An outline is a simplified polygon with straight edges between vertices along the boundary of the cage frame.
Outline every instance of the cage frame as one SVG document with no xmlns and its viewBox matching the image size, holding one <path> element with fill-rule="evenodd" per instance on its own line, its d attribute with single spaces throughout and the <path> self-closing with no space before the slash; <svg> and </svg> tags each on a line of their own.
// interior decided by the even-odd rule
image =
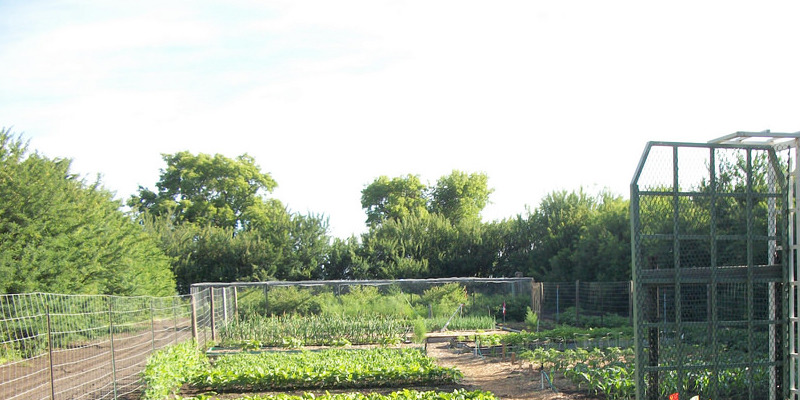
<svg viewBox="0 0 800 400">
<path fill-rule="evenodd" d="M 800 133 L 783 134 L 764 131 L 760 132 L 738 132 L 715 139 L 707 143 L 665 142 L 648 142 L 638 164 L 630 185 L 631 193 L 632 273 L 634 284 L 634 322 L 636 361 L 636 399 L 641 400 L 659 398 L 659 375 L 665 371 L 674 372 L 679 376 L 698 366 L 687 365 L 681 348 L 683 336 L 677 341 L 678 359 L 674 365 L 663 365 L 659 357 L 660 330 L 670 326 L 683 333 L 681 318 L 681 285 L 695 283 L 744 282 L 751 296 L 754 282 L 768 282 L 769 316 L 769 360 L 770 382 L 769 399 L 785 398 L 800 399 L 797 386 L 800 362 L 798 358 L 797 275 L 797 240 L 792 226 L 797 226 L 799 185 L 797 164 Z M 679 200 L 680 196 L 707 195 L 680 188 L 679 153 L 680 148 L 708 149 L 709 153 L 708 177 L 712 187 L 716 173 L 714 163 L 715 151 L 742 150 L 747 154 L 746 168 L 747 230 L 744 236 L 747 242 L 748 262 L 743 268 L 733 268 L 717 265 L 712 257 L 709 268 L 682 268 L 680 259 Z M 673 241 L 675 261 L 671 269 L 645 269 L 642 248 L 643 231 L 640 216 L 640 201 L 643 196 L 668 196 L 672 198 L 672 232 L 661 238 Z M 672 179 L 670 191 L 649 191 L 639 189 L 639 182 L 651 151 L 655 146 L 672 148 Z M 768 224 L 769 261 L 764 266 L 754 266 L 752 257 L 753 229 L 753 197 L 767 198 L 771 208 L 780 202 L 781 212 L 768 212 Z M 751 186 L 752 166 L 750 157 L 753 151 L 767 152 L 769 160 L 768 168 L 775 182 L 782 183 L 780 189 L 772 187 L 767 195 L 755 195 Z M 675 322 L 664 321 L 663 325 L 642 319 L 654 313 L 646 308 L 658 303 L 658 287 L 672 287 L 675 300 Z M 795 165 L 787 167 L 788 177 L 783 177 L 776 151 L 795 150 Z M 711 206 L 711 227 L 708 236 L 699 239 L 709 239 L 711 252 L 715 254 L 716 238 L 714 230 L 715 206 Z M 720 327 L 716 311 L 709 305 L 709 322 L 715 331 Z M 753 327 L 752 296 L 747 300 L 749 309 L 747 325 L 749 330 Z M 679 378 L 676 392 L 682 397 L 687 396 Z M 754 383 L 750 382 L 748 398 L 762 398 L 754 394 Z M 748 349 L 753 350 L 753 333 L 748 333 Z M 716 371 L 722 367 L 717 356 L 711 368 Z M 711 189 L 711 202 L 715 204 L 716 186 Z M 710 304 L 715 304 L 712 298 L 705 300 Z M 718 394 L 718 387 L 714 385 L 713 390 Z M 748 358 L 752 365 L 754 355 Z"/>
</svg>

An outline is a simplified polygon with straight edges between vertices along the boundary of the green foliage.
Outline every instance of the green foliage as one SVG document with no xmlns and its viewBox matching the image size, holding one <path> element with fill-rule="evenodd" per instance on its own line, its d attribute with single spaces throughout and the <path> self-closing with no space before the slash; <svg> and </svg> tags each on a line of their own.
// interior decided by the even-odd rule
<svg viewBox="0 0 800 400">
<path fill-rule="evenodd" d="M 192 383 L 195 387 L 210 389 L 216 391 L 236 391 L 283 390 L 313 388 L 337 389 L 342 388 L 373 387 L 398 387 L 420 385 L 450 384 L 458 381 L 463 376 L 457 369 L 437 366 L 434 361 L 417 349 L 398 349 L 376 348 L 374 349 L 331 349 L 314 352 L 275 352 L 255 354 L 242 354 L 222 356 L 217 359 L 212 368 L 196 376 Z"/>
<path fill-rule="evenodd" d="M 367 214 L 367 225 L 374 227 L 388 220 L 394 219 L 398 220 L 425 213 L 427 203 L 425 195 L 425 187 L 420 181 L 418 176 L 410 175 L 390 179 L 386 176 L 381 176 L 372 183 L 362 190 L 361 204 Z"/>
<path fill-rule="evenodd" d="M 214 281 L 220 282 L 280 280 L 308 280 L 322 277 L 322 267 L 327 259 L 329 244 L 327 217 L 312 214 L 306 215 L 290 213 L 280 201 L 263 197 L 277 185 L 268 174 L 262 173 L 251 157 L 244 155 L 233 160 L 220 155 L 193 155 L 187 152 L 163 156 L 169 167 L 161 173 L 157 193 L 141 187 L 138 195 L 130 197 L 128 204 L 138 212 L 143 225 L 161 241 L 161 247 L 173 260 L 173 269 L 178 279 L 179 290 L 185 294 L 192 283 Z"/>
<path fill-rule="evenodd" d="M 148 359 L 142 377 L 145 388 L 142 400 L 160 400 L 177 394 L 183 384 L 195 380 L 196 375 L 209 368 L 209 359 L 197 348 L 197 344 L 193 341 L 187 341 L 155 352 Z"/>
<path fill-rule="evenodd" d="M 527 310 L 525 318 L 525 325 L 527 329 L 534 332 L 539 330 L 539 319 L 538 314 L 532 311 L 531 307 L 527 307 Z"/>
<path fill-rule="evenodd" d="M 341 345 L 345 343 L 358 344 L 383 344 L 392 339 L 402 337 L 409 329 L 409 324 L 404 320 L 371 315 L 345 316 L 315 315 L 308 316 L 292 315 L 284 315 L 272 317 L 255 316 L 232 320 L 219 331 L 220 345 L 227 346 L 288 347 L 324 345 Z"/>
<path fill-rule="evenodd" d="M 262 208 L 266 205 L 259 196 L 261 191 L 271 192 L 277 185 L 270 175 L 262 172 L 253 158 L 246 154 L 233 159 L 217 154 L 213 156 L 203 153 L 196 155 L 184 151 L 170 155 L 164 154 L 163 158 L 168 167 L 162 172 L 155 192 L 140 187 L 139 194 L 130 198 L 127 204 L 141 211 L 148 211 L 153 215 L 169 215 L 178 223 L 187 222 L 220 227 L 239 228 L 254 223 L 259 224 L 264 216 Z"/>
<path fill-rule="evenodd" d="M 416 315 L 412 306 L 404 293 L 395 287 L 390 287 L 386 293 L 380 293 L 377 286 L 364 286 L 352 285 L 347 287 L 347 293 L 341 294 L 332 299 L 321 303 L 322 314 L 333 315 L 358 316 L 363 315 L 377 315 L 386 317 L 405 318 L 410 318 Z"/>
<path fill-rule="evenodd" d="M 439 213 L 455 224 L 467 220 L 480 220 L 480 213 L 488 202 L 489 197 L 493 190 L 488 188 L 488 176 L 482 173 L 476 173 L 468 174 L 454 169 L 450 175 L 440 178 L 431 190 L 431 197 L 429 209 L 433 213 Z"/>
<path fill-rule="evenodd" d="M 485 391 L 469 391 L 465 389 L 457 389 L 452 392 L 426 391 L 419 391 L 407 389 L 387 394 L 373 392 L 363 393 L 359 392 L 337 393 L 326 393 L 319 395 L 308 393 L 301 395 L 292 395 L 283 393 L 279 393 L 266 395 L 243 395 L 237 399 L 244 400 L 496 400 L 496 398 L 492 393 Z M 183 400 L 207 400 L 218 399 L 214 395 L 210 396 L 202 395 L 197 397 L 183 398 Z"/>
<path fill-rule="evenodd" d="M 425 341 L 426 337 L 428 331 L 424 319 L 418 316 L 413 322 L 413 339 L 415 343 L 422 343 Z"/>
<path fill-rule="evenodd" d="M 450 319 L 450 316 L 442 316 L 430 318 L 425 318 L 426 327 L 428 331 L 437 331 L 442 329 L 449 320 L 449 324 L 446 330 L 455 331 L 478 330 L 485 330 L 494 329 L 496 323 L 495 319 L 487 315 L 479 315 L 465 316 L 457 315 Z"/>
<path fill-rule="evenodd" d="M 432 304 L 433 315 L 438 316 L 449 316 L 455 311 L 460 304 L 464 304 L 467 300 L 467 294 L 464 286 L 458 283 L 449 283 L 439 286 L 434 286 L 424 291 L 422 298 L 423 303 Z"/>
<path fill-rule="evenodd" d="M 520 322 L 524 321 L 527 309 L 530 305 L 530 297 L 528 294 L 515 296 L 503 294 L 479 295 L 474 296 L 474 302 L 472 298 L 466 309 L 475 314 L 481 314 L 488 313 L 498 321 L 502 323 L 502 308 L 504 301 L 506 305 L 506 321 L 516 321 Z"/>
<path fill-rule="evenodd" d="M 560 325 L 552 329 L 542 330 L 535 332 L 529 332 L 523 331 L 518 333 L 514 332 L 506 334 L 502 336 L 502 341 L 509 345 L 526 346 L 548 342 L 553 342 L 564 343 L 568 342 L 575 343 L 581 341 L 600 339 L 609 339 L 606 341 L 611 341 L 624 339 L 628 340 L 633 338 L 633 327 L 607 328 L 582 328 L 564 325 Z"/>
<path fill-rule="evenodd" d="M 326 221 L 312 217 L 286 214 L 280 226 L 277 221 L 270 232 L 262 232 L 257 230 L 239 231 L 227 227 L 205 226 L 189 223 L 175 225 L 164 217 L 153 218 L 146 215 L 141 216 L 143 226 L 159 238 L 163 251 L 173 258 L 173 266 L 180 293 L 187 293 L 191 283 L 206 282 L 263 281 L 276 279 L 293 280 L 305 280 L 317 277 L 327 250 Z"/>
<path fill-rule="evenodd" d="M 28 154 L 27 145 L 6 130 L 0 130 L 0 283 L 0 293 L 40 292 L 163 296 L 173 294 L 175 285 L 168 259 L 149 235 L 127 215 L 120 211 L 120 203 L 96 181 L 90 184 L 70 172 L 70 161 L 63 159 L 49 159 L 37 153 Z"/>
</svg>

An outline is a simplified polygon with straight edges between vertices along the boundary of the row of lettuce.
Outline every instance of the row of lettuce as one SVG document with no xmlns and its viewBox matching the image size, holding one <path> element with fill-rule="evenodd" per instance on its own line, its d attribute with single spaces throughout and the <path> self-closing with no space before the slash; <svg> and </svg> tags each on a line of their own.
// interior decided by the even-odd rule
<svg viewBox="0 0 800 400">
<path fill-rule="evenodd" d="M 194 392 L 203 393 L 253 392 L 264 391 L 321 390 L 379 388 L 396 388 L 416 386 L 431 386 L 456 384 L 463 376 L 457 369 L 439 366 L 418 348 L 393 348 L 347 349 L 331 348 L 315 351 L 278 351 L 254 353 L 239 353 L 220 356 L 212 361 L 192 342 L 185 342 L 154 353 L 150 358 L 143 373 L 145 388 L 143 399 L 147 400 L 171 398 L 180 395 L 182 388 L 188 388 Z M 482 392 L 470 393 L 463 391 L 457 391 L 459 398 L 490 399 L 492 395 Z"/>
</svg>

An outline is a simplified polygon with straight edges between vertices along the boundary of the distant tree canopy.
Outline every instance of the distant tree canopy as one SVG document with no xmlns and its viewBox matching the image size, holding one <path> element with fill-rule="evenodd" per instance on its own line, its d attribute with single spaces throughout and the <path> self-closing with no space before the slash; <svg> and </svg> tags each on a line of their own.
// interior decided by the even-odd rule
<svg viewBox="0 0 800 400">
<path fill-rule="evenodd" d="M 334 241 L 325 270 L 328 279 L 405 278 L 420 278 L 466 276 L 514 276 L 517 271 L 536 279 L 549 281 L 600 280 L 630 280 L 630 227 L 627 200 L 604 192 L 597 196 L 590 196 L 581 190 L 576 192 L 557 191 L 546 195 L 537 209 L 506 220 L 484 223 L 480 221 L 479 212 L 487 202 L 489 193 L 484 174 L 469 175 L 455 171 L 451 175 L 441 178 L 435 187 L 429 190 L 429 204 L 422 212 L 385 214 L 361 238 L 361 243 L 355 238 Z M 363 194 L 392 180 L 382 177 L 364 190 Z M 416 177 L 407 176 L 395 179 L 417 182 Z M 398 197 L 386 196 L 384 200 Z"/>
<path fill-rule="evenodd" d="M 156 193 L 140 186 L 139 193 L 128 200 L 128 205 L 140 211 L 147 211 L 152 215 L 168 215 L 178 223 L 186 222 L 232 228 L 245 228 L 253 224 L 266 224 L 276 207 L 281 208 L 280 204 L 264 200 L 260 194 L 272 192 L 277 185 L 269 174 L 261 172 L 254 159 L 247 154 L 231 159 L 218 154 L 213 156 L 203 153 L 196 155 L 185 151 L 163 156 L 168 168 L 162 169 Z"/>
<path fill-rule="evenodd" d="M 133 213 L 121 212 L 121 204 L 97 182 L 88 184 L 69 172 L 70 161 L 28 154 L 26 144 L 3 129 L 0 138 L 0 294 L 39 291 L 71 293 L 154 294 L 187 293 L 192 283 L 201 282 L 331 279 L 384 279 L 468 276 L 513 276 L 517 271 L 541 281 L 605 280 L 630 280 L 630 224 L 627 199 L 605 192 L 593 196 L 582 191 L 554 191 L 543 198 L 538 207 L 504 220 L 483 222 L 480 216 L 492 193 L 485 174 L 454 171 L 427 187 L 418 176 L 379 177 L 361 191 L 361 204 L 366 213 L 369 231 L 357 237 L 330 239 L 326 216 L 293 214 L 280 200 L 267 197 L 278 184 L 246 154 L 235 158 L 185 152 L 162 156 L 166 164 L 153 191 L 142 187 L 127 202 Z M 741 186 L 741 166 L 734 161 L 723 167 L 728 173 L 717 184 Z M 656 209 L 647 211 L 655 215 L 664 214 Z"/>
<path fill-rule="evenodd" d="M 386 176 L 382 176 L 376 179 L 362 191 L 361 203 L 367 214 L 367 225 L 373 227 L 391 219 L 397 220 L 427 212 L 426 186 L 420 182 L 418 175 L 408 175 L 390 179 Z"/>
<path fill-rule="evenodd" d="M 63 159 L 49 159 L 36 153 L 29 154 L 26 144 L 20 138 L 3 129 L 0 133 L 0 293 L 46 292 L 130 295 L 169 295 L 175 293 L 175 283 L 168 259 L 159 248 L 156 241 L 129 217 L 120 210 L 121 204 L 97 182 L 87 183 L 70 172 L 70 161 Z"/>
<path fill-rule="evenodd" d="M 146 229 L 160 239 L 161 248 L 173 261 L 172 265 L 180 292 L 186 293 L 193 282 L 215 282 L 316 279 L 320 276 L 329 250 L 328 221 L 324 216 L 292 214 L 279 200 L 264 197 L 278 185 L 268 173 L 262 173 L 252 157 L 245 155 L 233 159 L 220 155 L 195 154 L 180 152 L 163 156 L 168 168 L 162 169 L 156 192 L 140 187 L 139 194 L 128 199 L 128 204 L 137 211 Z"/>
<path fill-rule="evenodd" d="M 370 227 L 375 227 L 388 220 L 401 220 L 407 217 L 420 217 L 427 213 L 439 214 L 454 224 L 466 220 L 480 221 L 480 213 L 486 205 L 493 190 L 488 187 L 488 177 L 481 173 L 468 174 L 454 169 L 451 174 L 440 178 L 434 186 L 427 187 L 414 175 L 407 175 L 390 179 L 383 175 L 375 180 L 362 191 L 361 203 L 367 214 L 366 224 Z"/>
</svg>

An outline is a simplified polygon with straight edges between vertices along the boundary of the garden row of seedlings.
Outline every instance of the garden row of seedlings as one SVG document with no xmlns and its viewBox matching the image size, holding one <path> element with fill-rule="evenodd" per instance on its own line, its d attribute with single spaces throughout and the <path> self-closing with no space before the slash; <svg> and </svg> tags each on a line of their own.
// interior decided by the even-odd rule
<svg viewBox="0 0 800 400">
<path fill-rule="evenodd" d="M 553 383 L 555 374 L 562 375 L 579 388 L 595 395 L 601 395 L 610 400 L 631 399 L 635 397 L 633 374 L 634 354 L 631 344 L 632 332 L 630 328 L 601 328 L 587 329 L 565 326 L 559 326 L 550 330 L 538 332 L 513 332 L 502 334 L 480 333 L 468 336 L 459 336 L 450 343 L 457 351 L 468 352 L 481 357 L 501 357 L 512 361 L 529 362 L 531 370 L 540 374 L 543 389 L 557 390 Z"/>
<path fill-rule="evenodd" d="M 543 388 L 549 387 L 555 389 L 547 378 L 560 374 L 581 389 L 610 400 L 627 400 L 635 398 L 635 360 L 632 329 L 628 327 L 583 329 L 572 327 L 559 327 L 552 330 L 537 332 L 525 332 L 502 334 L 478 334 L 456 338 L 452 344 L 454 348 L 484 357 L 503 357 L 530 363 L 531 369 L 538 371 L 542 377 Z M 686 370 L 680 376 L 674 371 L 667 371 L 660 376 L 658 398 L 671 398 L 677 387 L 683 387 L 686 392 L 698 395 L 702 398 L 746 399 L 749 395 L 749 387 L 754 386 L 757 392 L 768 393 L 769 375 L 768 360 L 764 360 L 762 367 L 747 371 L 737 368 L 719 370 L 703 369 Z M 748 354 L 729 345 L 722 356 L 703 345 L 692 345 L 687 361 L 694 365 L 711 365 L 715 358 L 724 358 L 728 364 L 744 363 Z"/>
<path fill-rule="evenodd" d="M 379 319 L 360 317 L 344 321 L 333 321 L 327 326 L 316 321 L 313 330 L 299 329 L 300 325 L 281 320 L 240 323 L 221 333 L 220 347 L 227 351 L 204 353 L 193 343 L 187 342 L 156 353 L 150 359 L 144 372 L 145 392 L 143 398 L 147 400 L 172 398 L 208 400 L 224 394 L 226 399 L 232 398 L 230 393 L 238 393 L 235 398 L 251 400 L 270 399 L 292 400 L 313 398 L 326 400 L 355 399 L 386 400 L 424 399 L 451 400 L 497 400 L 490 392 L 464 390 L 457 385 L 463 376 L 457 369 L 439 366 L 418 346 L 399 346 L 413 329 L 387 320 L 380 324 Z M 257 333 L 248 339 L 247 330 Z"/>
</svg>

